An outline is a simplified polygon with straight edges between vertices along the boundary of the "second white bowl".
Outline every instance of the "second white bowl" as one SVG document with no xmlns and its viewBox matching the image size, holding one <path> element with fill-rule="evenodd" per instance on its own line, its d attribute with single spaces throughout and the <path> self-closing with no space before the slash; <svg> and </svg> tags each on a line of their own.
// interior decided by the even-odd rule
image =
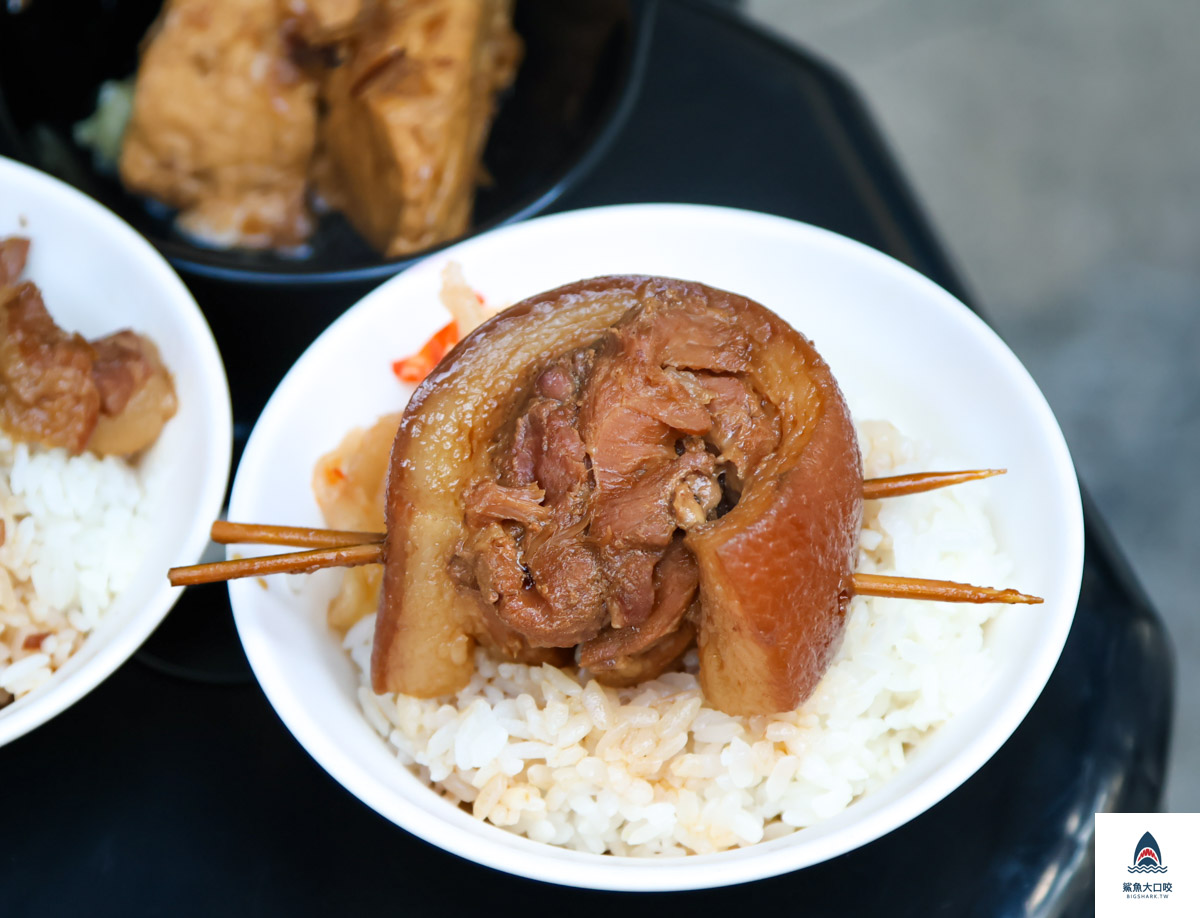
<svg viewBox="0 0 1200 918">
<path fill-rule="evenodd" d="M 49 312 L 62 327 L 92 338 L 130 327 L 153 338 L 174 379 L 179 410 L 140 461 L 153 535 L 135 575 L 76 653 L 43 685 L 0 711 L 0 747 L 68 707 L 101 682 L 137 650 L 170 610 L 181 591 L 167 585 L 167 568 L 197 561 L 207 544 L 209 527 L 220 511 L 229 474 L 232 439 L 230 399 L 222 362 L 207 324 L 186 287 L 154 248 L 125 223 L 87 196 L 31 168 L 0 157 L 0 238 L 20 234 L 32 241 L 26 276 L 41 288 Z"/>
</svg>

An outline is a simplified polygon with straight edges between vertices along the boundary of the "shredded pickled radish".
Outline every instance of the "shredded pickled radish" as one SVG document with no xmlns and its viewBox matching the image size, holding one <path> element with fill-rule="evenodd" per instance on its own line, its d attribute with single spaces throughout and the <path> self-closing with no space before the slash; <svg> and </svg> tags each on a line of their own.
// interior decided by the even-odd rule
<svg viewBox="0 0 1200 918">
<path fill-rule="evenodd" d="M 420 383 L 463 336 L 469 333 L 497 311 L 488 307 L 483 296 L 468 285 L 459 264 L 452 261 L 447 263 L 442 272 L 442 285 L 439 296 L 443 305 L 453 317 L 451 321 L 436 332 L 417 353 L 392 363 L 393 372 L 401 382 Z"/>
<path fill-rule="evenodd" d="M 418 383 L 425 378 L 457 342 L 460 338 L 458 324 L 455 320 L 451 320 L 430 338 L 417 354 L 395 361 L 392 365 L 393 372 L 401 382 Z"/>
</svg>

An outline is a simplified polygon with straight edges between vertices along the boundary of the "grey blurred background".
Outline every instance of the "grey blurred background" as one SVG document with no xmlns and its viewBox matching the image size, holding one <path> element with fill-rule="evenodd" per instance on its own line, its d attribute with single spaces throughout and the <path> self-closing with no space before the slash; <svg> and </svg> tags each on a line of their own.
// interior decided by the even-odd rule
<svg viewBox="0 0 1200 918">
<path fill-rule="evenodd" d="M 1200 488 L 1195 485 L 1200 448 L 1200 58 L 1200 1 L 1175 0 L 745 0 L 747 13 L 837 65 L 863 93 L 938 230 L 990 318 L 1036 378 L 1059 418 L 1084 481 L 1171 632 L 1177 655 L 1178 699 L 1166 809 L 1200 812 Z"/>
</svg>

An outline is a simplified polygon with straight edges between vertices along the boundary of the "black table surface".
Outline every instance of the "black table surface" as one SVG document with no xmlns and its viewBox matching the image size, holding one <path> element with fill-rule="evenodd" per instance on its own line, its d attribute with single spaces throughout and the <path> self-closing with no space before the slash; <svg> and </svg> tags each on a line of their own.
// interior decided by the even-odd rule
<svg viewBox="0 0 1200 918">
<path fill-rule="evenodd" d="M 507 914 L 534 908 L 556 914 L 656 914 L 665 907 L 755 914 L 780 909 L 811 915 L 1083 915 L 1091 913 L 1094 811 L 1152 811 L 1160 805 L 1173 694 L 1173 660 L 1161 625 L 1086 500 L 1087 556 L 1078 613 L 1059 665 L 1030 715 L 991 761 L 942 803 L 886 837 L 830 862 L 759 883 L 699 893 L 621 895 L 546 885 L 483 869 L 425 844 L 369 810 L 320 770 L 282 726 L 248 672 L 221 587 L 191 589 L 143 649 L 99 688 L 58 718 L 0 751 L 5 792 L 0 812 L 0 915 L 110 915 Z M 858 99 L 842 77 L 812 57 L 766 36 L 724 10 L 698 2 L 663 0 L 639 100 L 621 137 L 591 177 L 561 201 L 556 209 L 635 201 L 679 201 L 730 205 L 781 214 L 829 228 L 889 253 L 972 302 Z M 258 363 L 230 364 L 237 419 L 244 432 L 274 384 L 304 342 L 291 342 Z M 263 314 L 233 291 L 194 286 L 205 308 L 233 310 L 254 326 Z M 213 318 L 222 348 L 235 347 Z M 334 311 L 350 305 L 357 292 L 346 291 Z"/>
</svg>

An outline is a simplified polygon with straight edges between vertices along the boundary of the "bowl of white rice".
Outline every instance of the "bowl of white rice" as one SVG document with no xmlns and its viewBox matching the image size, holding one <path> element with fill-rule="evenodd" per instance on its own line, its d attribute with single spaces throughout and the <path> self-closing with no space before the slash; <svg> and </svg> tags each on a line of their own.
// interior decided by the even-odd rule
<svg viewBox="0 0 1200 918">
<path fill-rule="evenodd" d="M 402 409 L 411 391 L 393 376 L 392 362 L 413 353 L 448 320 L 438 298 L 442 270 L 453 261 L 489 304 L 504 305 L 581 278 L 612 274 L 654 274 L 693 280 L 748 296 L 773 310 L 814 341 L 838 379 L 857 423 L 867 477 L 959 468 L 1004 467 L 1008 475 L 941 491 L 866 504 L 857 570 L 1015 587 L 1046 599 L 1037 606 L 960 605 L 855 597 L 839 653 L 814 694 L 795 711 L 752 717 L 731 717 L 705 703 L 695 663 L 631 688 L 606 688 L 577 670 L 501 662 L 478 649 L 474 679 L 456 695 L 433 699 L 374 694 L 367 680 L 373 623 L 370 615 L 342 634 L 328 626 L 326 613 L 343 575 L 338 571 L 229 584 L 236 622 L 251 665 L 282 721 L 332 777 L 396 825 L 459 856 L 523 877 L 604 890 L 667 891 L 735 884 L 797 870 L 850 851 L 906 823 L 945 797 L 983 765 L 1024 719 L 1053 671 L 1073 620 L 1082 570 L 1084 525 L 1077 482 L 1066 444 L 1046 402 L 1016 357 L 976 315 L 921 275 L 872 249 L 811 226 L 764 214 L 688 205 L 629 205 L 561 214 L 498 230 L 438 253 L 369 294 L 315 342 L 281 383 L 250 438 L 232 490 L 231 520 L 323 526 L 311 488 L 314 465 L 351 430 Z"/>
<path fill-rule="evenodd" d="M 167 585 L 168 567 L 197 560 L 207 544 L 208 527 L 220 512 L 228 478 L 232 430 L 228 387 L 218 350 L 193 298 L 162 257 L 130 227 L 90 198 L 31 168 L 0 158 L 0 237 L 23 236 L 32 242 L 23 278 L 38 284 L 51 315 L 62 328 L 94 338 L 130 327 L 154 340 L 173 379 L 178 408 L 154 444 L 133 461 L 23 443 L 0 429 L 0 518 L 5 536 L 0 545 L 0 741 L 0 746 L 42 724 L 93 689 L 132 655 L 165 616 L 181 592 Z"/>
</svg>

